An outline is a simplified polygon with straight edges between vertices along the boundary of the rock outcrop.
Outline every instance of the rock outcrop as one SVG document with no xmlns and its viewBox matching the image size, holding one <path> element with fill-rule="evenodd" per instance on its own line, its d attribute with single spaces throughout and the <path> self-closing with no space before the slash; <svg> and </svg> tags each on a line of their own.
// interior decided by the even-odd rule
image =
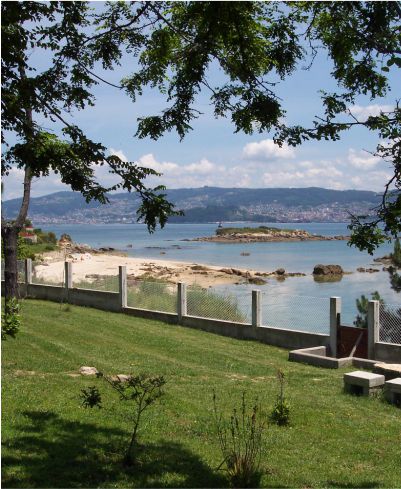
<svg viewBox="0 0 401 489">
<path fill-rule="evenodd" d="M 341 266 L 339 265 L 332 265 L 334 264 L 327 265 L 319 264 L 315 266 L 313 271 L 313 275 L 342 275 L 344 272 Z"/>
</svg>

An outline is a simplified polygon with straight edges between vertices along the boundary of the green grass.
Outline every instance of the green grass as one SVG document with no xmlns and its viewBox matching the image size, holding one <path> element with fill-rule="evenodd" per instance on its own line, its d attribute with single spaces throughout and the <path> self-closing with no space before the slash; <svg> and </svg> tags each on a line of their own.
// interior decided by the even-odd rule
<svg viewBox="0 0 401 489">
<path fill-rule="evenodd" d="M 228 415 L 234 405 L 239 406 L 242 391 L 246 390 L 249 400 L 258 396 L 267 415 L 272 409 L 278 389 L 275 376 L 278 368 L 284 369 L 287 381 L 286 392 L 291 405 L 291 425 L 287 428 L 268 425 L 262 461 L 264 472 L 262 487 L 399 487 L 401 479 L 401 410 L 385 403 L 380 398 L 361 398 L 344 394 L 342 390 L 342 370 L 328 370 L 287 362 L 288 351 L 253 342 L 240 341 L 185 328 L 123 315 L 41 301 L 25 301 L 23 305 L 24 326 L 16 339 L 3 342 L 2 425 L 3 487 L 226 487 L 228 483 L 224 473 L 216 470 L 221 460 L 212 417 L 212 389 L 216 390 L 219 403 Z M 130 426 L 124 418 L 124 407 L 113 392 L 96 379 L 73 376 L 82 365 L 94 366 L 110 374 L 146 372 L 167 377 L 164 402 L 149 411 L 147 425 L 139 434 L 143 447 L 137 465 L 130 469 L 123 468 L 121 457 L 129 437 Z M 82 388 L 97 384 L 104 397 L 104 409 L 86 410 L 80 406 L 79 395 Z"/>
</svg>

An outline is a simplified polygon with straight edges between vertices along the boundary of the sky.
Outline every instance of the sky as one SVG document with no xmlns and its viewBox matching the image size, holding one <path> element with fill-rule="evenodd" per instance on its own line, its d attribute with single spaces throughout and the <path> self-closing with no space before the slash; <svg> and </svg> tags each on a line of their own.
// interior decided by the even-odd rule
<svg viewBox="0 0 401 489">
<path fill-rule="evenodd" d="M 234 132 L 234 127 L 229 119 L 215 119 L 207 93 L 202 93 L 195 107 L 203 113 L 192 125 L 192 129 L 181 142 L 176 133 L 168 133 L 156 142 L 148 138 L 140 140 L 134 137 L 137 127 L 137 118 L 144 115 L 159 113 L 166 105 L 162 96 L 157 92 L 146 89 L 143 96 L 134 104 L 124 92 L 107 85 L 99 85 L 95 90 L 97 101 L 95 106 L 73 114 L 69 120 L 82 128 L 89 137 L 107 147 L 110 154 L 116 154 L 124 160 L 133 161 L 139 165 L 153 168 L 163 174 L 160 178 L 149 179 L 149 185 L 165 184 L 167 188 L 200 187 L 205 186 L 261 188 L 268 187 L 307 187 L 316 186 L 340 190 L 355 189 L 381 191 L 393 172 L 390 165 L 371 155 L 378 142 L 374 134 L 363 129 L 356 128 L 343 134 L 340 141 L 333 142 L 319 141 L 307 142 L 296 148 L 275 145 L 269 133 L 246 135 Z M 290 77 L 275 88 L 282 99 L 286 113 L 285 122 L 310 124 L 314 116 L 322 114 L 319 90 L 335 91 L 336 86 L 330 75 L 331 64 L 325 52 L 320 52 L 310 70 L 302 69 L 303 65 Z M 396 73 L 391 73 L 392 89 L 386 98 L 372 100 L 362 96 L 351 109 L 353 114 L 362 119 L 393 107 L 401 87 L 401 83 Z M 70 189 L 52 172 L 49 177 L 33 180 L 32 197 Z M 23 171 L 13 167 L 9 176 L 3 179 L 3 200 L 21 197 Z M 126 55 L 120 70 L 103 76 L 114 83 L 135 69 L 135 61 Z M 114 178 L 103 168 L 97 174 L 103 184 L 114 184 Z M 216 66 L 211 66 L 210 75 L 212 80 L 218 80 L 220 76 Z M 48 60 L 36 53 L 38 65 L 44 66 Z M 57 133 L 60 128 L 47 122 L 45 126 Z"/>
</svg>

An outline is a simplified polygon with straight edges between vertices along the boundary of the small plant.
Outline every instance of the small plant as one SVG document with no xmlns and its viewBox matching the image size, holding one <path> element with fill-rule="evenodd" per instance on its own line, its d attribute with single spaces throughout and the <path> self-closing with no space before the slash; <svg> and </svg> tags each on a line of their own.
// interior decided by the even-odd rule
<svg viewBox="0 0 401 489">
<path fill-rule="evenodd" d="M 365 295 L 361 295 L 360 299 L 356 299 L 356 303 L 357 309 L 359 313 L 353 323 L 355 327 L 363 328 L 367 328 L 367 321 L 368 307 L 369 299 Z M 384 301 L 381 297 L 378 291 L 376 291 L 371 294 L 371 300 L 376 300 L 383 304 L 384 304 Z"/>
<path fill-rule="evenodd" d="M 119 394 L 121 401 L 130 402 L 133 404 L 131 420 L 133 425 L 130 442 L 124 457 L 124 464 L 131 466 L 135 461 L 135 451 L 138 445 L 138 432 L 144 411 L 153 404 L 164 394 L 163 387 L 166 382 L 163 376 L 158 376 L 154 377 L 143 374 L 136 376 L 127 376 L 126 381 L 115 380 L 111 377 L 99 372 L 96 377 L 101 378 Z M 82 405 L 86 408 L 101 407 L 102 398 L 100 393 L 96 387 L 90 387 L 81 391 Z"/>
<path fill-rule="evenodd" d="M 102 401 L 100 392 L 99 391 L 96 386 L 91 386 L 86 389 L 82 389 L 80 397 L 81 397 L 83 407 L 87 408 L 91 408 L 96 407 L 100 409 L 102 407 L 101 405 Z"/>
<path fill-rule="evenodd" d="M 1 336 L 1 340 L 6 340 L 8 336 L 14 338 L 19 330 L 21 325 L 20 304 L 16 298 L 10 298 L 5 301 L 4 313 L 3 311 L 2 317 Z"/>
<path fill-rule="evenodd" d="M 219 443 L 223 456 L 223 460 L 219 467 L 225 466 L 231 486 L 237 488 L 258 487 L 262 473 L 260 469 L 260 463 L 262 447 L 262 439 L 265 425 L 261 417 L 260 408 L 256 400 L 250 412 L 247 412 L 246 399 L 245 393 L 242 394 L 242 402 L 240 411 L 239 413 L 235 407 L 229 421 L 224 421 L 222 415 L 218 411 L 215 392 L 213 396 L 214 415 L 216 424 Z"/>
<path fill-rule="evenodd" d="M 286 400 L 284 394 L 284 390 L 285 376 L 283 370 L 278 370 L 277 374 L 277 378 L 279 383 L 280 390 L 275 404 L 270 416 L 271 421 L 276 424 L 280 426 L 284 426 L 289 424 L 290 410 L 290 406 Z"/>
</svg>

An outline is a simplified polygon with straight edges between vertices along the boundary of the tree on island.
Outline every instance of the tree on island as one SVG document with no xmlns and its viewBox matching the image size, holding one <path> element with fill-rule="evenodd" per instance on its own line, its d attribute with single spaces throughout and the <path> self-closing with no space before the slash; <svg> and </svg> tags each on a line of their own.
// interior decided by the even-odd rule
<svg viewBox="0 0 401 489">
<path fill-rule="evenodd" d="M 196 100 L 201 91 L 209 91 L 216 117 L 230 116 L 236 132 L 246 133 L 275 131 L 275 142 L 296 145 L 307 139 L 339 139 L 341 132 L 358 125 L 378 133 L 387 143 L 378 146 L 377 152 L 394 166 L 394 175 L 386 185 L 382 203 L 372 223 L 354 219 L 352 244 L 371 252 L 385 239 L 396 235 L 400 230 L 400 110 L 397 103 L 393 110 L 363 121 L 337 122 L 337 117 L 349 111 L 348 107 L 361 93 L 373 98 L 385 95 L 389 88 L 388 70 L 401 66 L 400 29 L 400 7 L 398 2 L 305 2 L 286 4 L 275 2 L 117 2 L 103 5 L 92 12 L 89 2 L 2 2 L 2 96 L 3 142 L 6 146 L 2 161 L 2 175 L 7 174 L 14 165 L 24 170 L 24 189 L 21 209 L 15 221 L 1 221 L 5 255 L 5 299 L 18 295 L 16 256 L 17 236 L 27 215 L 32 178 L 47 176 L 51 170 L 59 173 L 62 181 L 83 194 L 87 201 L 93 199 L 106 203 L 108 192 L 120 189 L 138 192 L 143 201 L 138 213 L 152 230 L 175 212 L 173 205 L 164 198 L 163 187 L 149 188 L 145 185 L 146 177 L 158 174 L 153 170 L 122 161 L 118 156 L 109 156 L 103 144 L 93 141 L 64 115 L 95 104 L 93 89 L 97 83 L 104 83 L 125 91 L 135 101 L 147 85 L 166 96 L 168 106 L 159 114 L 138 119 L 137 137 L 157 139 L 173 129 L 182 139 L 191 128 L 191 122 L 199 116 Z M 323 93 L 324 116 L 315 120 L 311 128 L 289 127 L 281 122 L 285 112 L 275 89 L 276 83 L 295 71 L 304 60 L 312 63 L 320 44 L 326 49 L 334 64 L 332 75 L 342 89 L 339 94 Z M 113 70 L 127 52 L 138 65 L 137 72 L 123 79 L 119 85 L 107 81 L 97 70 Z M 104 165 L 121 180 L 115 185 L 106 188 L 96 179 L 95 168 Z M 221 85 L 215 87 L 208 71 L 212 63 L 217 64 L 225 78 Z M 33 51 L 47 57 L 47 68 L 35 67 Z M 57 123 L 63 129 L 44 129 Z"/>
</svg>

